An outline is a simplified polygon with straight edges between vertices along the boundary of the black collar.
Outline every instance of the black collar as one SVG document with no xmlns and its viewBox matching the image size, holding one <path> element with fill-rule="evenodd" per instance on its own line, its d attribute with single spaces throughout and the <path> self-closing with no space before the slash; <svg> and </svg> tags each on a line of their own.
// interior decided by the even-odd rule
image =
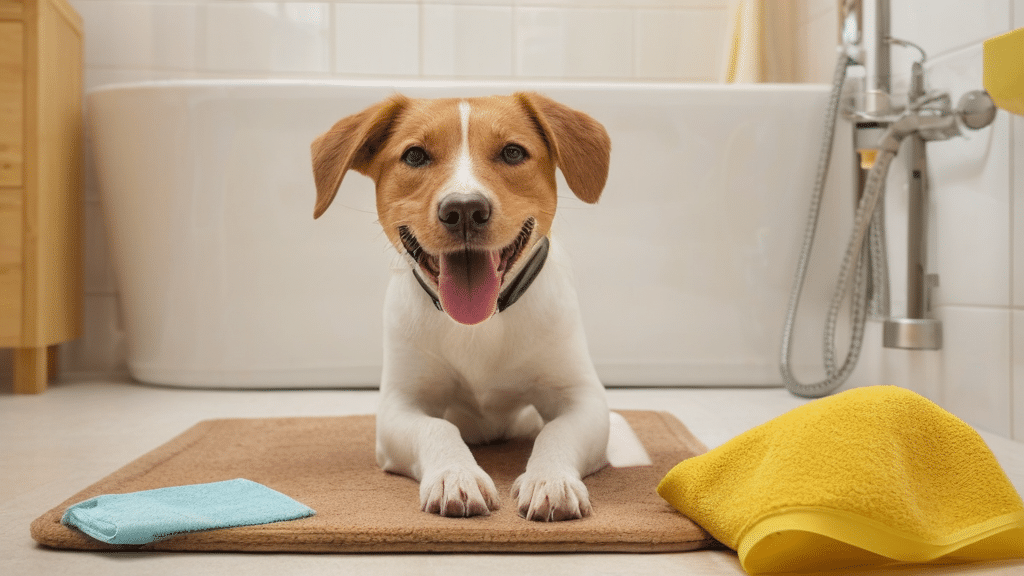
<svg viewBox="0 0 1024 576">
<path fill-rule="evenodd" d="M 525 292 L 535 279 L 545 263 L 549 247 L 548 237 L 543 236 L 537 243 L 532 255 L 519 272 L 500 293 L 497 302 L 497 311 L 502 312 L 516 302 Z M 413 266 L 413 272 L 414 276 L 420 285 L 431 299 L 438 310 L 444 311 L 437 293 L 421 277 L 417 266 Z"/>
</svg>

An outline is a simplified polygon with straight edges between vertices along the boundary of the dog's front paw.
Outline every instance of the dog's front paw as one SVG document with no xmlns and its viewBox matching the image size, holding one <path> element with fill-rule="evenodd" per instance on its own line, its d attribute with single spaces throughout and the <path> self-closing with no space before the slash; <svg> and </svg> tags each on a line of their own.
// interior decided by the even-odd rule
<svg viewBox="0 0 1024 576">
<path fill-rule="evenodd" d="M 587 488 L 578 476 L 571 475 L 535 476 L 528 472 L 520 476 L 512 486 L 512 497 L 518 501 L 518 511 L 520 516 L 529 520 L 540 521 L 558 521 L 578 519 L 590 515 L 592 511 Z"/>
<path fill-rule="evenodd" d="M 489 515 L 491 511 L 499 509 L 500 498 L 493 482 L 487 474 L 477 466 L 473 469 L 458 467 L 449 468 L 423 478 L 420 487 L 421 506 L 423 511 L 450 517 L 466 517 L 482 515 Z"/>
</svg>

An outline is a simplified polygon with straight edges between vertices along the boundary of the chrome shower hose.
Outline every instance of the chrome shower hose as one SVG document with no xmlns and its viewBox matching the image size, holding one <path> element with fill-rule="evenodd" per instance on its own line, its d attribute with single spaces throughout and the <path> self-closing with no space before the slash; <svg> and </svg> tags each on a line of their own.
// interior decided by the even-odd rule
<svg viewBox="0 0 1024 576">
<path fill-rule="evenodd" d="M 799 382 L 793 374 L 790 363 L 795 320 L 811 254 L 830 162 L 835 129 L 849 59 L 844 52 L 837 59 L 825 121 L 825 128 L 808 218 L 783 330 L 780 360 L 780 371 L 786 388 L 797 396 L 815 398 L 831 394 L 846 381 L 855 367 L 861 351 L 869 304 L 868 276 L 871 269 L 877 292 L 885 298 L 887 291 L 887 274 L 881 212 L 878 201 L 884 190 L 885 179 L 902 135 L 889 128 L 882 139 L 885 143 L 869 173 L 854 219 L 854 228 L 842 260 L 836 288 L 827 314 L 823 340 L 823 360 L 826 376 L 824 380 L 810 384 Z M 852 332 L 850 346 L 843 364 L 837 367 L 835 333 L 842 302 L 852 289 Z M 856 266 L 852 286 L 850 275 Z M 868 236 L 874 220 L 874 228 Z"/>
</svg>

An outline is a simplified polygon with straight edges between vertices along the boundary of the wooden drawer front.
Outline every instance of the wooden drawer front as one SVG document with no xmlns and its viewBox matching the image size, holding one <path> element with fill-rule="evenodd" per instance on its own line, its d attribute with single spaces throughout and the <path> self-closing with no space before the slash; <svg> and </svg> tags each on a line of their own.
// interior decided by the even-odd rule
<svg viewBox="0 0 1024 576">
<path fill-rule="evenodd" d="M 23 23 L 16 21 L 0 21 L 0 186 L 20 186 L 22 182 L 23 129 Z"/>
<path fill-rule="evenodd" d="M 20 343 L 22 316 L 21 312 L 23 281 L 22 250 L 22 193 L 20 189 L 0 187 L 0 347 L 16 346 Z"/>
<path fill-rule="evenodd" d="M 24 4 L 23 0 L 0 0 L 0 18 L 6 18 L 21 19 L 24 11 Z"/>
</svg>

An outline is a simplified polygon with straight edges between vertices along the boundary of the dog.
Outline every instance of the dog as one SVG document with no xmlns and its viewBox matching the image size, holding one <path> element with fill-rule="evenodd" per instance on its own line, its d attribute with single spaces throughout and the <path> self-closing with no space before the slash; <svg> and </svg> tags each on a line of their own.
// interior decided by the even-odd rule
<svg viewBox="0 0 1024 576">
<path fill-rule="evenodd" d="M 338 122 L 310 145 L 316 190 L 315 219 L 327 211 L 346 173 L 352 169 L 375 181 L 377 213 L 385 235 L 405 261 L 393 270 L 384 305 L 384 353 L 377 424 L 376 458 L 383 470 L 419 480 L 421 510 L 449 517 L 488 515 L 501 506 L 493 481 L 475 461 L 468 446 L 533 436 L 534 445 L 524 473 L 514 482 L 511 495 L 520 516 L 537 522 L 585 518 L 593 510 L 583 478 L 606 465 L 610 409 L 588 352 L 567 256 L 550 233 L 556 209 L 556 166 L 575 195 L 586 203 L 597 203 L 606 182 L 610 159 L 610 138 L 602 125 L 589 116 L 537 93 L 463 99 L 411 99 L 398 94 Z"/>
</svg>

